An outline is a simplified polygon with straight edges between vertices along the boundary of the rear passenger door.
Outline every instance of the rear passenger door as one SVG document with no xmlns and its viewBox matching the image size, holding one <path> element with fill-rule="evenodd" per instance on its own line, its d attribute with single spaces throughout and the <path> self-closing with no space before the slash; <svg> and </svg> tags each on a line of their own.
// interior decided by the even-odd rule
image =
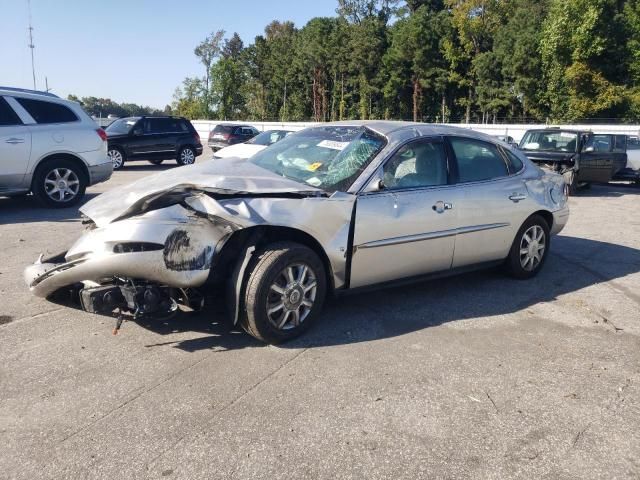
<svg viewBox="0 0 640 480">
<path fill-rule="evenodd" d="M 516 233 L 524 221 L 532 212 L 533 201 L 529 198 L 527 189 L 521 175 L 523 164 L 516 156 L 513 163 L 497 145 L 473 138 L 461 137 L 449 137 L 448 142 L 455 161 L 457 184 L 461 197 L 457 214 L 458 224 L 453 262 L 453 268 L 506 258 Z"/>
<path fill-rule="evenodd" d="M 25 175 L 28 169 L 30 159 L 31 147 L 31 133 L 28 128 L 5 99 L 0 96 L 0 192 L 27 187 L 24 184 Z"/>
<path fill-rule="evenodd" d="M 168 119 L 164 118 L 145 118 L 143 122 L 144 134 L 144 140 L 142 143 L 142 150 L 139 155 L 145 155 L 145 158 L 169 158 L 173 157 L 175 152 L 176 134 L 172 135 L 169 131 L 169 126 Z"/>
</svg>

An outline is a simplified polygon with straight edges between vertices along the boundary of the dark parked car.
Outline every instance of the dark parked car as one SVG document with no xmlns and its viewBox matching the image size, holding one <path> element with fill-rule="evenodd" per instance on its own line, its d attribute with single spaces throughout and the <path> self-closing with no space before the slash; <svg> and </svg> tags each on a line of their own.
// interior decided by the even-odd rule
<svg viewBox="0 0 640 480">
<path fill-rule="evenodd" d="M 626 149 L 627 141 L 626 135 L 600 134 L 587 131 L 567 130 L 556 128 L 529 130 L 524 134 L 519 147 L 528 158 L 540 166 L 561 174 L 565 177 L 565 181 L 569 188 L 570 192 L 574 193 L 578 188 L 587 186 L 593 182 L 609 182 L 622 170 L 626 167 L 627 159 Z"/>
<path fill-rule="evenodd" d="M 208 146 L 215 152 L 220 149 L 236 144 L 245 142 L 254 137 L 260 133 L 255 127 L 248 125 L 222 123 L 217 125 L 209 134 L 208 142 Z"/>
<path fill-rule="evenodd" d="M 108 154 L 116 170 L 122 168 L 126 162 L 136 160 L 146 160 L 154 164 L 159 164 L 166 160 L 175 159 L 179 165 L 189 165 L 195 163 L 196 157 L 202 154 L 203 148 L 198 134 L 192 124 L 186 118 L 178 117 L 141 116 L 143 117 L 129 117 L 116 120 L 106 128 L 108 139 Z"/>
</svg>

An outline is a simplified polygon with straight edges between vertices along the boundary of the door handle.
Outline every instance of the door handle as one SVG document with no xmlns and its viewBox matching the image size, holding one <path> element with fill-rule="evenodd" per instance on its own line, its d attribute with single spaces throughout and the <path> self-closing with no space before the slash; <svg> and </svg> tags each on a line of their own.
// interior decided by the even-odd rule
<svg viewBox="0 0 640 480">
<path fill-rule="evenodd" d="M 442 213 L 453 208 L 453 204 L 447 202 L 439 201 L 431 207 L 433 210 L 438 213 Z"/>
<path fill-rule="evenodd" d="M 12 137 L 7 140 L 6 139 L 6 143 L 13 144 L 17 144 L 24 143 L 25 141 L 24 139 Z"/>
<path fill-rule="evenodd" d="M 523 193 L 514 193 L 509 196 L 509 199 L 516 203 L 520 201 L 525 200 L 527 197 L 527 195 Z"/>
</svg>

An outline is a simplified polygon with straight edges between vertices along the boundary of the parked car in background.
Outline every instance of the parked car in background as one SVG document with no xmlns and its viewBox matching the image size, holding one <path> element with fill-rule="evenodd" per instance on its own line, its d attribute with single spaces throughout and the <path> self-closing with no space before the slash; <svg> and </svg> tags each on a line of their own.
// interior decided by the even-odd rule
<svg viewBox="0 0 640 480">
<path fill-rule="evenodd" d="M 112 165 L 107 155 L 106 134 L 82 109 L 78 103 L 61 99 L 53 94 L 28 90 L 0 87 L 0 196 L 9 196 L 25 194 L 32 192 L 41 203 L 49 207 L 67 207 L 77 204 L 83 197 L 87 186 L 108 180 L 112 173 Z"/>
<path fill-rule="evenodd" d="M 208 145 L 214 152 L 223 148 L 240 143 L 243 143 L 254 137 L 260 133 L 255 127 L 248 125 L 240 124 L 222 123 L 217 125 L 209 134 Z"/>
<path fill-rule="evenodd" d="M 640 139 L 636 136 L 627 136 L 627 163 L 626 167 L 618 172 L 614 178 L 616 180 L 631 181 L 640 184 Z"/>
<path fill-rule="evenodd" d="M 115 170 L 122 169 L 126 162 L 138 160 L 146 160 L 153 164 L 159 165 L 165 160 L 175 159 L 179 165 L 189 165 L 195 163 L 196 157 L 202 154 L 203 150 L 199 135 L 189 120 L 181 117 L 165 116 L 142 116 L 117 119 L 106 128 L 108 140 L 108 154 Z"/>
<path fill-rule="evenodd" d="M 620 171 L 626 167 L 627 159 L 626 149 L 627 139 L 626 135 L 602 134 L 585 131 L 550 128 L 544 129 L 527 130 L 518 146 L 528 158 L 542 167 L 563 175 L 571 193 L 575 193 L 578 188 L 587 186 L 593 182 L 605 183 L 611 181 Z"/>
<path fill-rule="evenodd" d="M 493 137 L 508 144 L 509 146 L 516 147 L 518 146 L 518 144 L 511 135 L 493 135 Z"/>
<path fill-rule="evenodd" d="M 223 148 L 214 153 L 213 158 L 216 159 L 231 157 L 248 158 L 267 147 L 281 140 L 291 133 L 293 131 L 285 130 L 268 130 L 260 133 L 246 142 Z"/>
<path fill-rule="evenodd" d="M 531 279 L 542 269 L 548 257 L 552 235 L 562 231 L 570 214 L 562 176 L 542 171 L 519 152 L 484 134 L 454 127 L 405 122 L 369 121 L 331 123 L 309 128 L 288 136 L 246 160 L 227 158 L 160 174 L 99 196 L 81 209 L 88 220 L 88 230 L 66 253 L 37 262 L 25 269 L 25 281 L 35 296 L 46 297 L 59 290 L 74 291 L 86 311 L 109 314 L 116 309 L 133 311 L 136 317 L 162 315 L 209 293 L 226 299 L 228 317 L 258 339 L 271 343 L 286 341 L 304 332 L 318 317 L 327 294 L 419 277 L 448 275 L 475 268 L 502 265 L 515 279 Z"/>
</svg>

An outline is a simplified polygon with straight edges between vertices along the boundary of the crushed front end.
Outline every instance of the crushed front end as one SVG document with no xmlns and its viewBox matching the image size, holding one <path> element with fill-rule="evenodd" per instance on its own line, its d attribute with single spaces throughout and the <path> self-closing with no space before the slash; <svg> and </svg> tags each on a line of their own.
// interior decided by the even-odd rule
<svg viewBox="0 0 640 480">
<path fill-rule="evenodd" d="M 70 290 L 77 298 L 84 310 L 94 313 L 130 312 L 135 317 L 146 315 L 161 315 L 175 310 L 178 303 L 189 303 L 188 292 L 201 286 L 207 281 L 214 256 L 234 230 L 233 225 L 223 221 L 216 222 L 192 209 L 185 202 L 112 222 L 100 227 L 88 221 L 86 231 L 66 253 L 47 259 L 41 258 L 24 270 L 25 281 L 35 296 L 48 297 L 62 290 Z"/>
</svg>

